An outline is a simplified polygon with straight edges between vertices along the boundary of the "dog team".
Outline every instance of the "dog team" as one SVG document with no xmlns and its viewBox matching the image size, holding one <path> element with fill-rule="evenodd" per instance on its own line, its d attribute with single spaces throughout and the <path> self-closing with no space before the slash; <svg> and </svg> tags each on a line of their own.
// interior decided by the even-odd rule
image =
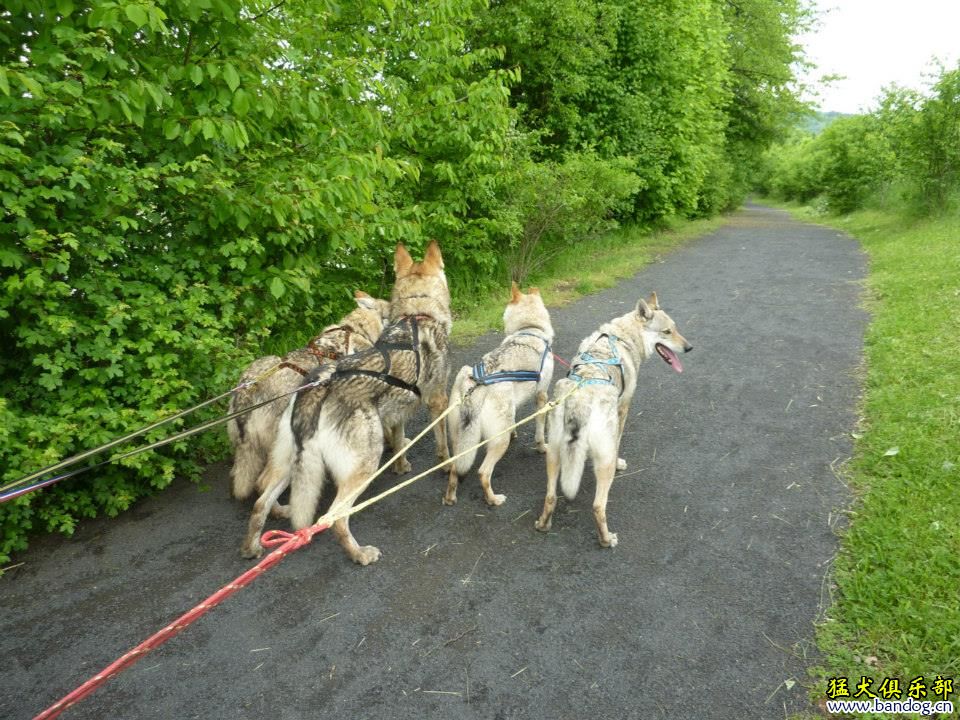
<svg viewBox="0 0 960 720">
<path fill-rule="evenodd" d="M 400 243 L 393 258 L 396 278 L 389 303 L 357 291 L 357 307 L 338 324 L 326 328 L 303 349 L 254 361 L 242 376 L 241 383 L 262 378 L 232 396 L 231 414 L 310 384 L 307 389 L 232 419 L 227 428 L 236 455 L 231 474 L 233 496 L 241 500 L 258 493 L 241 552 L 248 558 L 262 555 L 260 537 L 268 514 L 289 518 L 295 530 L 314 523 L 321 491 L 329 480 L 337 488 L 332 507 L 349 509 L 366 488 L 378 467 L 387 443 L 398 455 L 391 469 L 398 473 L 407 472 L 405 424 L 423 402 L 435 421 L 453 403 L 460 404 L 434 427 L 438 460 L 449 461 L 444 505 L 456 504 L 459 479 L 471 470 L 480 442 L 489 441 L 478 474 L 487 504 L 500 505 L 506 497 L 492 490 L 493 469 L 507 451 L 519 408 L 534 399 L 538 410 L 545 406 L 554 369 L 554 329 L 538 289 L 523 294 L 514 282 L 503 317 L 505 338 L 476 364 L 459 369 L 448 398 L 450 298 L 440 247 L 432 240 L 419 264 Z M 593 510 L 601 546 L 614 547 L 619 539 L 607 527 L 606 503 L 616 470 L 627 467 L 618 452 L 641 361 L 657 354 L 677 372 L 683 371 L 678 354 L 693 349 L 659 305 L 655 292 L 626 314 L 606 322 L 582 341 L 567 375 L 554 386 L 554 408 L 536 417 L 536 448 L 546 455 L 547 488 L 543 511 L 534 526 L 549 531 L 557 500 L 557 482 L 568 500 L 575 498 L 588 457 L 597 479 Z M 363 566 L 380 558 L 377 547 L 358 545 L 345 518 L 335 521 L 331 529 L 350 558 Z M 289 487 L 289 505 L 279 505 L 279 498 Z"/>
</svg>

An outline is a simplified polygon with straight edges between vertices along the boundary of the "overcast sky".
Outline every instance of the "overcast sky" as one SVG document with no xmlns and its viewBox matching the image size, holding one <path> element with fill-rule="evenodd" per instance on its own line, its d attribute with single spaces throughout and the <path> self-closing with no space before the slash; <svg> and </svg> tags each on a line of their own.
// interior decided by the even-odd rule
<svg viewBox="0 0 960 720">
<path fill-rule="evenodd" d="M 818 87 L 820 97 L 814 99 L 821 110 L 852 113 L 872 108 L 883 87 L 892 83 L 918 89 L 925 86 L 925 74 L 931 73 L 933 56 L 943 59 L 949 67 L 955 67 L 960 56 L 960 0 L 814 0 L 821 15 L 819 26 L 814 32 L 800 38 L 809 59 L 819 66 L 806 78 L 807 83 Z M 825 74 L 843 75 L 847 79 L 835 81 L 829 88 L 821 86 L 816 81 Z"/>
</svg>

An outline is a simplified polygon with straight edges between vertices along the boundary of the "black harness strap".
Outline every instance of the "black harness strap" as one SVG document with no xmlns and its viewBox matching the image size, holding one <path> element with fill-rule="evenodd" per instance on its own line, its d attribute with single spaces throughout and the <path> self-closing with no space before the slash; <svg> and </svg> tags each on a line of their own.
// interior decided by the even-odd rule
<svg viewBox="0 0 960 720">
<path fill-rule="evenodd" d="M 503 382 L 539 382 L 542 376 L 545 360 L 551 349 L 550 343 L 543 337 L 534 333 L 521 331 L 514 334 L 516 336 L 530 336 L 541 340 L 544 344 L 544 349 L 541 355 L 539 370 L 503 370 L 488 374 L 483 359 L 472 367 L 471 378 L 479 385 L 488 385 Z"/>
<path fill-rule="evenodd" d="M 359 369 L 352 369 L 350 370 L 338 371 L 333 375 L 337 377 L 368 376 L 383 382 L 388 385 L 402 389 L 412 393 L 419 397 L 421 396 L 421 390 L 414 384 L 408 383 L 394 376 L 378 371 Z"/>
<path fill-rule="evenodd" d="M 421 361 L 419 349 L 419 338 L 418 319 L 430 317 L 422 315 L 413 315 L 401 318 L 399 322 L 406 322 L 410 324 L 412 337 L 410 344 L 390 342 L 378 340 L 372 348 L 378 351 L 383 359 L 384 365 L 384 370 L 380 371 L 361 369 L 339 369 L 334 372 L 331 379 L 355 376 L 362 376 L 371 377 L 387 384 L 411 392 L 420 398 L 421 392 L 417 385 L 405 381 L 390 374 L 392 364 L 389 351 L 405 351 L 414 353 L 416 364 L 415 378 L 419 378 L 421 367 Z"/>
</svg>

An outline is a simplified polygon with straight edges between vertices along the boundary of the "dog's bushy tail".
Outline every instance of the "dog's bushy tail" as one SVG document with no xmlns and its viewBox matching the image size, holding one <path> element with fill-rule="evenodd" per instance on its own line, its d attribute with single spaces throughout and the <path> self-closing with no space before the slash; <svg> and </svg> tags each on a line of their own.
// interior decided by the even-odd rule
<svg viewBox="0 0 960 720">
<path fill-rule="evenodd" d="M 312 525 L 316 519 L 317 509 L 325 480 L 326 472 L 322 464 L 305 469 L 302 456 L 295 461 L 291 472 L 290 493 L 290 520 L 294 529 L 298 530 Z"/>
<path fill-rule="evenodd" d="M 296 531 L 314 523 L 318 504 L 326 477 L 326 468 L 321 460 L 315 459 L 311 462 L 306 461 L 302 446 L 298 446 L 295 435 L 298 431 L 298 421 L 301 429 L 310 422 L 309 413 L 303 413 L 299 416 L 295 415 L 296 401 L 291 402 L 281 421 L 281 428 L 276 445 L 282 442 L 286 445 L 286 456 L 289 460 L 290 476 L 290 517 L 292 526 Z M 315 391 L 326 393 L 326 388 L 322 386 Z"/>
<path fill-rule="evenodd" d="M 580 420 L 568 412 L 564 417 L 562 443 L 560 449 L 560 478 L 559 482 L 561 490 L 568 500 L 573 500 L 578 492 L 584 470 L 587 453 L 587 443 Z"/>
<path fill-rule="evenodd" d="M 560 488 L 566 498 L 570 500 L 574 499 L 578 491 L 585 465 L 587 450 L 587 439 L 582 431 L 586 418 L 581 418 L 577 408 L 572 406 L 569 401 L 557 405 L 548 416 L 547 442 L 548 448 L 548 468 L 550 463 L 549 456 L 555 457 L 559 468 L 559 480 Z M 573 385 L 571 381 L 562 378 L 554 387 L 554 399 L 558 398 L 569 392 Z"/>
<path fill-rule="evenodd" d="M 470 366 L 463 366 L 456 376 L 450 395 L 451 400 L 459 397 L 462 401 L 459 408 L 448 416 L 448 428 L 451 446 L 451 455 L 456 455 L 480 441 L 482 428 L 479 416 L 480 409 L 476 394 L 469 392 L 471 370 Z M 475 449 L 452 462 L 457 475 L 462 477 L 468 473 L 474 462 L 477 454 L 477 449 Z"/>
</svg>

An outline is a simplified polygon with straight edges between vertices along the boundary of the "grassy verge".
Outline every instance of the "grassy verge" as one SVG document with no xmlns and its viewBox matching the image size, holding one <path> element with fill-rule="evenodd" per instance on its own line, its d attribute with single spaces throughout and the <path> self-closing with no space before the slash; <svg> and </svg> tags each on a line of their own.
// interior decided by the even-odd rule
<svg viewBox="0 0 960 720">
<path fill-rule="evenodd" d="M 530 277 L 526 285 L 539 287 L 547 305 L 553 307 L 565 304 L 584 296 L 612 286 L 622 279 L 631 276 L 651 262 L 659 255 L 717 228 L 726 221 L 721 217 L 691 221 L 676 220 L 662 230 L 652 231 L 635 227 L 625 227 L 589 242 L 567 248 L 552 258 Z M 509 289 L 505 288 L 485 296 L 463 299 L 453 298 L 454 321 L 452 339 L 455 344 L 466 344 L 487 331 L 501 329 L 504 306 L 509 298 Z"/>
<path fill-rule="evenodd" d="M 922 675 L 930 692 L 935 677 L 955 678 L 954 705 L 960 704 L 960 490 L 957 486 L 960 476 L 960 216 L 913 220 L 888 212 L 862 211 L 842 217 L 816 216 L 808 209 L 791 209 L 803 219 L 824 223 L 858 237 L 870 258 L 869 303 L 872 319 L 866 338 L 867 370 L 862 426 L 849 476 L 857 499 L 835 565 L 835 601 L 817 631 L 818 643 L 825 660 L 816 670 L 822 698 L 829 677 L 849 677 L 851 693 L 862 676 L 874 679 L 874 692 L 884 678 L 899 678 L 905 699 L 910 681 Z"/>
</svg>

